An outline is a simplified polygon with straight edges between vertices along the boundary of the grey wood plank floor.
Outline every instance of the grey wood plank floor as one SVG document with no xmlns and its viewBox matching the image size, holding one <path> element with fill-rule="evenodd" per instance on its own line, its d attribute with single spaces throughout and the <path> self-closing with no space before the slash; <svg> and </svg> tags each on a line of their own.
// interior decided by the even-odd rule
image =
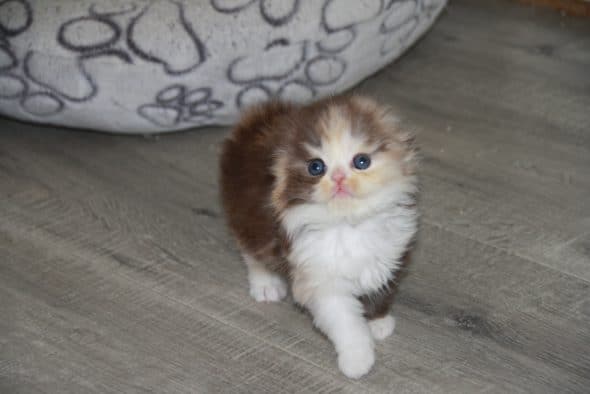
<svg viewBox="0 0 590 394">
<path fill-rule="evenodd" d="M 217 148 L 229 129 L 213 128 L 149 138 L 116 136 L 25 124 L 0 118 L 0 393 L 109 393 L 113 392 L 206 393 L 350 392 L 441 393 L 590 393 L 590 75 L 590 22 L 503 1 L 453 1 L 430 33 L 398 61 L 355 88 L 397 108 L 407 126 L 415 130 L 422 148 L 421 189 L 421 227 L 415 259 L 404 274 L 393 313 L 398 317 L 395 335 L 378 345 L 376 368 L 360 381 L 350 381 L 337 372 L 333 348 L 290 303 L 258 304 L 248 297 L 245 270 L 224 225 L 217 194 Z"/>
</svg>

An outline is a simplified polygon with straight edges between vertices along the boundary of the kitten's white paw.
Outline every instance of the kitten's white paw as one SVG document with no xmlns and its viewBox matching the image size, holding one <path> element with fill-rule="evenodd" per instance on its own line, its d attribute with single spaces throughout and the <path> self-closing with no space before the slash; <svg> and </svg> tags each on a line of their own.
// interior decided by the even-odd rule
<svg viewBox="0 0 590 394">
<path fill-rule="evenodd" d="M 269 273 L 258 273 L 254 275 L 250 274 L 250 294 L 257 302 L 277 302 L 282 300 L 287 294 L 287 285 L 284 280 L 280 276 Z"/>
<path fill-rule="evenodd" d="M 375 361 L 374 351 L 371 346 L 365 346 L 348 350 L 341 352 L 338 356 L 338 365 L 341 372 L 346 376 L 353 379 L 357 379 L 368 373 Z"/>
<path fill-rule="evenodd" d="M 372 334 L 375 339 L 380 340 L 385 339 L 393 333 L 395 326 L 395 318 L 389 315 L 387 315 L 384 317 L 368 321 L 368 323 Z"/>
</svg>

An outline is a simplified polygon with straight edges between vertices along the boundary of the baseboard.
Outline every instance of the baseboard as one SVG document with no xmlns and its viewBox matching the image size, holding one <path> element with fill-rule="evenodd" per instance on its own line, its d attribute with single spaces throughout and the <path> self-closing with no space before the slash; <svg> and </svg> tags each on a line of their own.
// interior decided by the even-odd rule
<svg viewBox="0 0 590 394">
<path fill-rule="evenodd" d="M 518 0 L 519 2 L 536 6 L 552 8 L 563 12 L 568 15 L 581 16 L 590 17 L 590 0 Z"/>
</svg>

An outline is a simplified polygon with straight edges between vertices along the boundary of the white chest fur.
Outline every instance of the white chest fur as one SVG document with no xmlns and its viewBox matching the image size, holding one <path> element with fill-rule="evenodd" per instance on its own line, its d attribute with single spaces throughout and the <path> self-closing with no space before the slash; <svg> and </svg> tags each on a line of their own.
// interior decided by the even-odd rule
<svg viewBox="0 0 590 394">
<path fill-rule="evenodd" d="M 322 221 L 321 212 L 305 212 L 305 209 L 293 212 L 286 216 L 283 222 L 292 238 L 289 260 L 293 266 L 294 276 L 306 282 L 304 286 L 308 289 L 326 287 L 343 287 L 357 296 L 379 289 L 390 279 L 416 230 L 416 214 L 414 210 L 396 205 L 387 211 L 373 215 L 357 223 L 350 223 L 346 221 Z"/>
</svg>

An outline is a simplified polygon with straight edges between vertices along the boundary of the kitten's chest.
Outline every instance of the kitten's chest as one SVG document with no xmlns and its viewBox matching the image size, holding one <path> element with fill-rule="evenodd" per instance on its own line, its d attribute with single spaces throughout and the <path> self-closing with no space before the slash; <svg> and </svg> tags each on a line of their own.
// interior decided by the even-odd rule
<svg viewBox="0 0 590 394">
<path fill-rule="evenodd" d="M 360 293 L 377 289 L 389 280 L 399 264 L 399 259 L 404 252 L 415 230 L 415 225 L 400 217 L 392 215 L 384 215 L 357 225 L 342 224 L 304 231 L 293 239 L 292 250 L 289 257 L 292 264 L 319 280 L 323 279 L 328 280 L 343 279 L 352 283 L 354 288 Z"/>
</svg>

